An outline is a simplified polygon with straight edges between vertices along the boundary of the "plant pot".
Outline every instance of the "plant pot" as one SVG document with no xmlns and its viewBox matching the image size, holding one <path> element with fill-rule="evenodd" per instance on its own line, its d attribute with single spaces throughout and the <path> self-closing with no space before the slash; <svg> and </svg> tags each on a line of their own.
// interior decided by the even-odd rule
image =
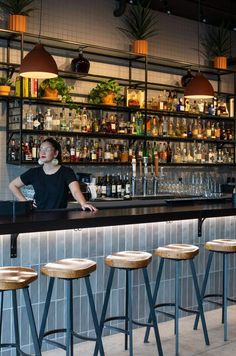
<svg viewBox="0 0 236 356">
<path fill-rule="evenodd" d="M 214 68 L 221 69 L 227 69 L 227 57 L 221 56 L 217 57 L 215 57 L 213 63 Z"/>
<path fill-rule="evenodd" d="M 44 94 L 42 98 L 52 100 L 59 100 L 58 95 L 58 91 L 57 89 L 53 89 L 48 86 L 46 88 L 45 86 L 44 93 Z"/>
<path fill-rule="evenodd" d="M 114 103 L 115 96 L 112 92 L 111 94 L 109 94 L 101 98 L 102 103 L 106 105 L 116 105 L 115 101 Z"/>
<path fill-rule="evenodd" d="M 26 16 L 22 15 L 9 15 L 9 20 L 8 29 L 13 31 L 26 32 Z"/>
<path fill-rule="evenodd" d="M 0 95 L 7 96 L 10 94 L 11 87 L 6 85 L 0 85 Z"/>
<path fill-rule="evenodd" d="M 148 54 L 148 41 L 146 40 L 135 40 L 133 41 L 133 45 L 132 49 L 134 53 L 136 53 L 146 55 Z"/>
</svg>

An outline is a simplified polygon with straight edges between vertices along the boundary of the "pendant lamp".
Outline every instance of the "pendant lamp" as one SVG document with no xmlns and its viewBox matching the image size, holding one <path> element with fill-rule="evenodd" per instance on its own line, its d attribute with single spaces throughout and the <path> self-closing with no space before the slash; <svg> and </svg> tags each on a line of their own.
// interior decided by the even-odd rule
<svg viewBox="0 0 236 356">
<path fill-rule="evenodd" d="M 199 70 L 195 77 L 188 83 L 185 89 L 184 96 L 185 98 L 194 99 L 209 99 L 214 97 L 214 90 L 211 84 L 208 80 L 200 71 L 200 51 L 199 47 L 200 37 L 200 13 L 201 15 L 200 8 L 200 0 L 198 2 L 198 64 Z"/>
<path fill-rule="evenodd" d="M 20 76 L 30 78 L 45 79 L 54 78 L 58 76 L 58 69 L 56 63 L 54 59 L 49 52 L 45 50 L 44 46 L 39 42 L 23 59 L 20 68 Z M 41 34 L 42 12 L 42 0 L 41 0 L 40 9 L 40 20 L 39 39 Z"/>
</svg>

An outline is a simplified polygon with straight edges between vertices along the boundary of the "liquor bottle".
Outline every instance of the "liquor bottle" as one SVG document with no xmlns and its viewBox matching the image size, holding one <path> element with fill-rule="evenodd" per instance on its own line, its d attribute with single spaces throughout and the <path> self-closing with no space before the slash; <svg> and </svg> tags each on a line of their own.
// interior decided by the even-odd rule
<svg viewBox="0 0 236 356">
<path fill-rule="evenodd" d="M 26 121 L 27 121 L 26 125 L 26 129 L 31 130 L 33 130 L 34 127 L 33 126 L 34 116 L 31 105 L 29 105 L 29 108 L 27 113 L 27 117 Z"/>
<path fill-rule="evenodd" d="M 151 135 L 155 137 L 159 136 L 158 135 L 158 123 L 157 118 L 158 117 L 154 116 L 153 115 L 152 120 Z"/>
<path fill-rule="evenodd" d="M 23 156 L 25 161 L 32 161 L 32 152 L 30 148 L 29 142 L 26 141 L 24 145 L 24 149 Z"/>
<path fill-rule="evenodd" d="M 63 131 L 67 131 L 67 125 L 65 113 L 64 108 L 60 113 L 60 130 Z"/>
<path fill-rule="evenodd" d="M 169 141 L 167 144 L 166 151 L 166 161 L 167 163 L 171 163 L 172 159 L 172 152 Z"/>
<path fill-rule="evenodd" d="M 106 180 L 107 180 L 106 183 L 106 196 L 108 197 L 112 197 L 112 186 L 110 176 L 108 173 Z"/>
<path fill-rule="evenodd" d="M 144 131 L 143 129 L 144 123 L 142 113 L 138 112 L 137 112 L 135 116 L 136 120 L 136 134 L 139 135 L 143 135 Z"/>
<path fill-rule="evenodd" d="M 88 120 L 87 109 L 85 108 L 83 108 L 81 116 L 81 132 L 88 132 Z"/>
<path fill-rule="evenodd" d="M 104 155 L 104 162 L 109 162 L 110 160 L 110 144 L 107 143 L 105 146 Z"/>
<path fill-rule="evenodd" d="M 174 120 L 170 119 L 168 125 L 168 136 L 173 137 L 175 136 L 174 127 L 173 121 Z"/>
<path fill-rule="evenodd" d="M 105 175 L 102 179 L 101 194 L 101 195 L 103 198 L 106 197 L 106 177 Z"/>
<path fill-rule="evenodd" d="M 147 136 L 151 136 L 152 134 L 152 128 L 151 130 L 152 126 L 152 118 L 150 115 L 147 117 L 146 124 L 146 132 Z"/>
<path fill-rule="evenodd" d="M 116 119 L 117 119 L 116 115 L 111 115 L 110 118 L 110 132 L 113 133 L 117 133 L 117 123 Z"/>
<path fill-rule="evenodd" d="M 221 132 L 220 125 L 218 121 L 215 126 L 215 134 L 216 140 L 220 140 Z"/>
<path fill-rule="evenodd" d="M 80 161 L 81 153 L 81 148 L 80 141 L 77 137 L 75 145 L 75 158 L 76 162 L 79 162 Z"/>
<path fill-rule="evenodd" d="M 51 110 L 49 109 L 47 109 L 47 112 L 45 116 L 44 126 L 44 130 L 52 130 L 52 122 L 53 116 L 52 118 Z"/>
<path fill-rule="evenodd" d="M 112 191 L 112 197 L 115 198 L 117 197 L 117 182 L 116 178 L 114 174 L 112 174 L 111 182 L 112 188 L 111 187 Z"/>
<path fill-rule="evenodd" d="M 44 130 L 44 115 L 42 113 L 41 108 L 38 108 L 37 106 L 36 112 L 36 116 L 34 118 L 33 124 L 34 130 Z"/>
<path fill-rule="evenodd" d="M 125 180 L 125 191 L 124 193 L 127 198 L 130 197 L 131 191 L 131 186 L 129 176 L 127 173 Z"/>
<path fill-rule="evenodd" d="M 77 132 L 81 132 L 81 117 L 79 113 L 80 112 L 76 112 L 76 113 L 72 121 L 72 123 L 73 131 Z"/>
<path fill-rule="evenodd" d="M 198 125 L 197 120 L 194 120 L 194 123 L 192 129 L 192 137 L 194 138 L 198 138 Z"/>
<path fill-rule="evenodd" d="M 207 139 L 211 139 L 211 125 L 210 121 L 207 121 L 206 131 L 206 135 Z"/>
<path fill-rule="evenodd" d="M 122 192 L 122 184 L 120 175 L 118 175 L 117 180 L 117 198 L 121 198 Z"/>
<path fill-rule="evenodd" d="M 74 142 L 74 138 L 71 138 L 70 149 L 70 162 L 74 163 L 75 161 L 76 163 L 76 150 Z"/>
<path fill-rule="evenodd" d="M 192 122 L 190 121 L 188 125 L 187 137 L 190 138 L 192 138 Z"/>
<path fill-rule="evenodd" d="M 60 117 L 59 119 L 58 114 L 56 114 L 53 116 L 52 123 L 52 130 L 57 131 L 61 130 L 60 129 Z"/>
<path fill-rule="evenodd" d="M 38 157 L 38 147 L 39 149 L 37 139 L 34 139 L 32 147 L 32 159 L 33 161 L 37 161 Z"/>
</svg>

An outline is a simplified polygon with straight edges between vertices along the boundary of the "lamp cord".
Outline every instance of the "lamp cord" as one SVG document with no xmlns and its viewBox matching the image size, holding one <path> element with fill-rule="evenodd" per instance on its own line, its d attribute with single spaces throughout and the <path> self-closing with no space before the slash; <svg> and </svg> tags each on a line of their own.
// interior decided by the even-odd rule
<svg viewBox="0 0 236 356">
<path fill-rule="evenodd" d="M 39 36 L 38 37 L 40 43 L 41 32 L 42 24 L 42 0 L 40 0 L 40 14 L 39 29 Z"/>
<path fill-rule="evenodd" d="M 198 40 L 198 70 L 200 73 L 200 25 L 201 9 L 200 0 L 198 2 L 198 22 L 197 20 L 198 24 L 197 30 Z"/>
</svg>

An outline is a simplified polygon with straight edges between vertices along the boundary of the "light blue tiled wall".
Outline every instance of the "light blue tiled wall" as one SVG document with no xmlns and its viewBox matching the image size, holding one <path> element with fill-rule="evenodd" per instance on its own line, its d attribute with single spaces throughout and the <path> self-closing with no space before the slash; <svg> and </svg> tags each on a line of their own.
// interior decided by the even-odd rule
<svg viewBox="0 0 236 356">
<path fill-rule="evenodd" d="M 197 237 L 197 220 L 192 220 L 143 224 L 74 230 L 26 234 L 21 234 L 18 239 L 18 257 L 10 260 L 9 253 L 9 236 L 1 236 L 0 241 L 1 250 L 0 265 L 16 265 L 31 266 L 38 271 L 43 264 L 60 258 L 73 257 L 90 258 L 97 262 L 97 271 L 91 275 L 91 281 L 98 313 L 100 315 L 109 269 L 103 263 L 104 256 L 113 252 L 123 250 L 144 250 L 152 253 L 156 247 L 172 242 L 191 243 L 200 247 L 200 253 L 195 259 L 197 273 L 201 283 L 204 276 L 207 253 L 203 247 L 205 241 L 215 238 L 230 238 L 235 237 L 236 217 L 206 219 L 203 225 L 202 237 Z M 75 314 L 74 320 L 75 328 L 85 335 L 87 333 L 93 336 L 93 327 L 89 311 L 84 280 L 79 283 L 75 282 L 74 292 Z M 64 287 L 62 281 L 58 281 L 55 286 L 48 324 L 50 328 L 61 327 L 65 319 L 64 307 Z M 144 289 L 144 285 L 141 272 L 136 272 L 133 277 L 134 307 L 135 318 L 144 321 L 148 313 L 148 305 Z M 47 278 L 40 275 L 37 281 L 32 284 L 30 289 L 37 325 L 39 327 L 41 320 L 47 286 Z M 110 309 L 116 314 L 121 314 L 124 310 L 124 275 L 122 270 L 115 277 L 111 296 Z M 196 306 L 196 300 L 193 291 L 192 280 L 190 276 L 190 270 L 187 264 L 182 264 L 181 271 L 182 305 L 192 307 Z M 174 295 L 174 265 L 168 262 L 165 265 L 158 300 L 161 304 L 169 297 Z M 219 254 L 214 260 L 210 276 L 209 288 L 215 289 L 221 287 L 222 268 Z M 20 298 L 20 329 L 24 331 L 21 336 L 26 351 L 30 342 L 30 338 L 25 318 L 25 312 L 22 298 Z M 11 301 L 7 297 L 4 305 L 6 326 L 3 333 L 5 337 L 10 337 L 7 327 L 12 325 L 10 313 Z M 234 255 L 229 261 L 230 275 L 230 295 L 236 295 L 236 284 L 232 283 L 236 263 Z M 154 286 L 159 259 L 155 256 L 148 269 L 152 287 Z M 158 321 L 163 321 L 164 317 L 160 317 Z M 206 309 L 211 308 L 207 304 Z"/>
</svg>

